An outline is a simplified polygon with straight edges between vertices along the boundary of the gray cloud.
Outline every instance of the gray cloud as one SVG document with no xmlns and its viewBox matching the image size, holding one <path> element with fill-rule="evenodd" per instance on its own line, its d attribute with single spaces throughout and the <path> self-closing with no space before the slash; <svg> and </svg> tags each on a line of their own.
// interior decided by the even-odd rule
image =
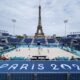
<svg viewBox="0 0 80 80">
<path fill-rule="evenodd" d="M 60 35 L 64 35 L 64 20 L 67 19 L 68 19 L 67 28 L 67 33 L 80 31 L 80 0 L 41 0 L 42 10 L 42 23 L 44 31 L 46 35 L 50 35 L 55 34 Z M 25 33 L 29 35 L 34 35 L 35 32 L 37 27 L 38 21 L 38 4 L 39 6 L 38 0 L 0 0 L 0 29 L 5 29 L 7 31 L 11 33 L 13 32 L 13 24 L 11 20 L 13 19 L 17 19 L 16 20 L 15 28 L 16 27 L 15 33 L 18 34 L 23 34 Z"/>
</svg>

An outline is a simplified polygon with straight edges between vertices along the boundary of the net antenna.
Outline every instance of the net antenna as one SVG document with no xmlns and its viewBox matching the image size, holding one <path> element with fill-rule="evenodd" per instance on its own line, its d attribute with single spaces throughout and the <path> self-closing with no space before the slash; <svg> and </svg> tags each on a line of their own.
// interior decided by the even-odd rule
<svg viewBox="0 0 80 80">
<path fill-rule="evenodd" d="M 41 5 L 41 0 L 37 0 L 39 1 L 39 5 Z"/>
</svg>

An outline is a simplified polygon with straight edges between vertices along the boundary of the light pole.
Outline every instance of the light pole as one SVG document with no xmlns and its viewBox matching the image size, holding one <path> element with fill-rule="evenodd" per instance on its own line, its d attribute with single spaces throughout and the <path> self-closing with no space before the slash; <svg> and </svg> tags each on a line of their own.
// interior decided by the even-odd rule
<svg viewBox="0 0 80 80">
<path fill-rule="evenodd" d="M 13 35 L 15 35 L 15 27 L 16 19 L 12 19 L 13 25 Z"/>
<path fill-rule="evenodd" d="M 66 31 L 67 33 L 66 29 L 68 21 L 69 20 L 64 20 L 65 28 L 65 38 L 66 36 Z"/>
</svg>

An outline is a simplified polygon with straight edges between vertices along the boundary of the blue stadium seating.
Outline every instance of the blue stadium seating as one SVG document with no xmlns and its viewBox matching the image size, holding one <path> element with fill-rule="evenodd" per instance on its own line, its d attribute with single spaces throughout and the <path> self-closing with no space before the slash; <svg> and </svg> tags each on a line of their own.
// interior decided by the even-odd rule
<svg viewBox="0 0 80 80">
<path fill-rule="evenodd" d="M 64 45 L 65 47 L 66 43 L 69 47 L 70 46 L 72 38 L 62 38 L 60 41 L 60 43 Z"/>
<path fill-rule="evenodd" d="M 3 47 L 4 50 L 9 48 L 9 45 L 0 44 L 0 47 Z"/>
<path fill-rule="evenodd" d="M 47 39 L 48 43 L 55 43 L 55 40 L 53 39 Z"/>
<path fill-rule="evenodd" d="M 74 45 L 75 50 L 80 50 L 80 44 L 76 45 Z"/>
<path fill-rule="evenodd" d="M 41 39 L 37 38 L 35 40 L 34 38 L 34 43 L 38 43 L 39 42 L 43 44 L 45 44 L 45 38 L 39 38 Z"/>
<path fill-rule="evenodd" d="M 0 38 L 0 43 L 2 44 L 6 43 L 5 38 Z"/>
<path fill-rule="evenodd" d="M 72 38 L 64 38 L 60 40 L 61 46 L 65 46 L 68 45 L 66 46 L 71 47 L 71 44 Z M 76 40 L 78 44 L 74 44 L 73 46 L 75 50 L 80 50 L 80 39 L 74 39 Z"/>
<path fill-rule="evenodd" d="M 9 36 L 9 33 L 2 33 L 2 36 Z"/>
<path fill-rule="evenodd" d="M 32 38 L 27 38 L 23 41 L 27 44 L 31 44 L 32 40 Z"/>
<path fill-rule="evenodd" d="M 22 39 L 16 38 L 8 38 L 9 45 L 10 44 L 19 44 L 20 43 Z"/>
</svg>

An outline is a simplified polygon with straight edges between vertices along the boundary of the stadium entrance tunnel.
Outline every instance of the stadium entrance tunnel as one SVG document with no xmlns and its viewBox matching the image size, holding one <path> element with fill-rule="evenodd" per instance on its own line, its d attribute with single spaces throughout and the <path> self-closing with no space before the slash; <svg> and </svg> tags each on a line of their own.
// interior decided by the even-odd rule
<svg viewBox="0 0 80 80">
<path fill-rule="evenodd" d="M 80 73 L 69 74 L 67 73 L 54 73 L 56 74 L 50 73 L 10 73 L 12 74 L 6 73 L 8 74 L 0 74 L 0 80 L 80 80 Z"/>
</svg>

